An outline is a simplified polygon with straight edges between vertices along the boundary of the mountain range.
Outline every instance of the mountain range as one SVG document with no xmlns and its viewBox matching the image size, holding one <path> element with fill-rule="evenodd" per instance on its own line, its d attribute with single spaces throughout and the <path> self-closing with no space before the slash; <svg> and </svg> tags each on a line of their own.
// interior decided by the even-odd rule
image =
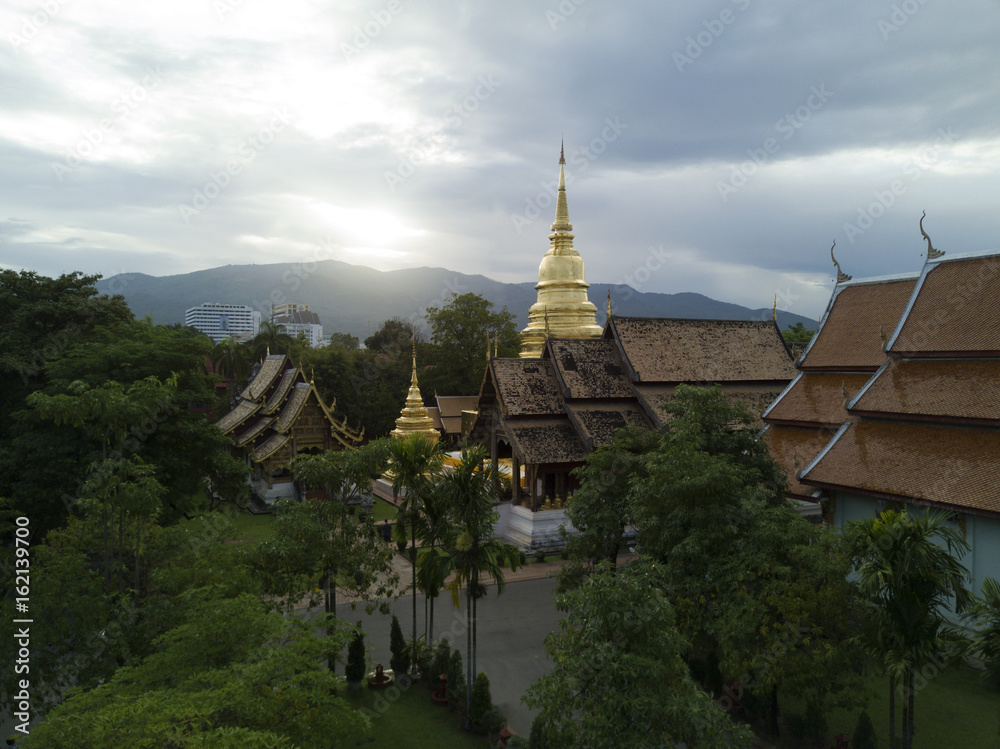
<svg viewBox="0 0 1000 749">
<path fill-rule="evenodd" d="M 399 317 L 422 324 L 425 308 L 444 305 L 452 294 L 475 292 L 492 302 L 497 310 L 505 307 L 516 316 L 518 329 L 526 327 L 529 307 L 537 300 L 533 282 L 504 283 L 479 275 L 468 275 L 440 268 L 425 267 L 390 271 L 381 271 L 333 260 L 304 263 L 230 265 L 178 275 L 157 277 L 139 273 L 121 274 L 100 280 L 96 285 L 99 293 L 122 294 L 137 317 L 151 316 L 157 324 L 183 323 L 186 309 L 208 302 L 247 304 L 263 312 L 267 320 L 271 306 L 289 302 L 306 303 L 319 316 L 325 333 L 339 332 L 350 333 L 363 341 L 388 318 Z M 593 283 L 588 293 L 598 309 L 597 322 L 605 323 L 607 294 L 610 287 L 613 313 L 633 316 L 746 320 L 771 318 L 771 308 L 752 309 L 689 292 L 670 294 L 638 291 L 626 285 Z M 779 310 L 776 318 L 781 329 L 800 321 L 808 328 L 816 328 L 816 320 Z"/>
</svg>

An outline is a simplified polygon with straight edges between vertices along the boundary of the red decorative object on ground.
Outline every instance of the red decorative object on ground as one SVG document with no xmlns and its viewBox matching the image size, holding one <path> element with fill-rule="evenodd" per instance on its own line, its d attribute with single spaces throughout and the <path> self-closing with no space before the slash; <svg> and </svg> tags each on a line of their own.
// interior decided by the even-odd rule
<svg viewBox="0 0 1000 749">
<path fill-rule="evenodd" d="M 380 689 L 385 688 L 393 684 L 393 678 L 386 676 L 384 673 L 382 664 L 377 664 L 374 678 L 368 678 L 368 686 L 372 689 Z"/>
<path fill-rule="evenodd" d="M 443 673 L 439 675 L 440 682 L 438 686 L 431 696 L 432 701 L 436 704 L 446 706 L 448 702 L 446 694 L 447 673 Z"/>
</svg>

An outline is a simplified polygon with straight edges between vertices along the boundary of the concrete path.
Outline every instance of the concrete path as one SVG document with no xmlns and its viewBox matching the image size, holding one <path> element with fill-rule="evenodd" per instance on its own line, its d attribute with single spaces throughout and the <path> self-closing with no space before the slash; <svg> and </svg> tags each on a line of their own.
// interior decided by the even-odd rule
<svg viewBox="0 0 1000 749">
<path fill-rule="evenodd" d="M 486 672 L 490 679 L 493 700 L 506 716 L 512 730 L 521 735 L 528 735 L 533 715 L 519 700 L 526 689 L 552 667 L 544 653 L 545 634 L 558 630 L 561 616 L 554 606 L 555 579 L 549 576 L 561 566 L 561 561 L 538 565 L 532 564 L 507 575 L 508 585 L 504 594 L 498 598 L 495 586 L 489 586 L 489 593 L 477 604 L 477 670 Z M 372 660 L 388 668 L 390 616 L 366 615 L 362 607 L 352 611 L 348 603 L 337 607 L 337 616 L 353 624 L 360 620 L 366 634 L 366 647 Z M 435 601 L 434 642 L 446 636 L 452 648 L 460 647 L 466 661 L 466 613 L 464 599 L 461 610 L 454 609 L 450 593 L 446 592 Z M 398 617 L 405 636 L 410 637 L 412 625 L 412 597 L 406 595 L 391 604 L 391 609 Z M 418 635 L 424 633 L 424 595 L 417 593 Z M 409 563 L 403 558 L 401 570 L 403 583 L 409 582 Z M 424 685 L 417 683 L 409 688 L 427 689 Z"/>
</svg>

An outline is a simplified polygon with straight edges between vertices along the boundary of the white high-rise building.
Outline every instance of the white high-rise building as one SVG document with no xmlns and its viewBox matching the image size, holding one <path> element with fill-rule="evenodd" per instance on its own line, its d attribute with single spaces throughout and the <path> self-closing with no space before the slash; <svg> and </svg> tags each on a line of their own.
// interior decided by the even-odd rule
<svg viewBox="0 0 1000 749">
<path fill-rule="evenodd" d="M 315 348 L 325 345 L 323 338 L 323 330 L 318 315 L 311 311 L 308 304 L 288 303 L 272 307 L 271 322 L 283 326 L 285 332 L 293 338 L 297 337 L 299 333 L 303 333 L 310 346 Z"/>
<path fill-rule="evenodd" d="M 259 333 L 262 314 L 250 306 L 207 302 L 185 311 L 185 324 L 207 334 L 216 344 L 228 337 L 234 337 L 240 340 L 249 340 Z"/>
</svg>

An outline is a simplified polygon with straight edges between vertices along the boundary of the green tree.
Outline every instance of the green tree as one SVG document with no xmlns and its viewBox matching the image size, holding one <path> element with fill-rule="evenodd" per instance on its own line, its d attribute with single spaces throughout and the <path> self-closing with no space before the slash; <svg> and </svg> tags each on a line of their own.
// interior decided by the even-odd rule
<svg viewBox="0 0 1000 749">
<path fill-rule="evenodd" d="M 249 346 L 238 341 L 232 337 L 224 339 L 215 345 L 212 351 L 212 361 L 216 372 L 229 381 L 230 404 L 234 406 L 236 392 L 249 377 L 251 366 L 251 354 Z"/>
<path fill-rule="evenodd" d="M 344 646 L 354 633 L 350 627 L 335 628 L 333 635 L 317 636 L 313 626 L 332 629 L 325 617 L 313 623 L 267 611 L 259 598 L 245 594 L 232 599 L 218 599 L 207 589 L 190 591 L 191 607 L 183 622 L 156 639 L 157 650 L 136 665 L 121 668 L 107 684 L 74 693 L 63 704 L 52 710 L 24 741 L 22 746 L 83 749 L 116 746 L 273 746 L 324 747 L 342 743 L 347 736 L 370 726 L 368 719 L 337 696 L 335 679 L 321 664 L 322 653 Z"/>
<path fill-rule="evenodd" d="M 345 676 L 348 682 L 360 682 L 364 678 L 365 672 L 365 655 L 364 632 L 359 621 L 356 627 L 356 633 L 348 649 L 348 660 L 345 669 Z"/>
<path fill-rule="evenodd" d="M 365 348 L 377 354 L 386 354 L 396 359 L 402 354 L 409 353 L 411 341 L 417 341 L 420 337 L 412 323 L 396 316 L 383 322 L 379 329 L 365 339 Z"/>
<path fill-rule="evenodd" d="M 579 535 L 567 537 L 568 550 L 576 558 L 593 565 L 606 560 L 615 569 L 623 535 L 633 520 L 631 516 L 633 506 L 629 499 L 629 487 L 645 475 L 644 455 L 659 446 L 661 438 L 658 433 L 636 428 L 628 428 L 618 432 L 610 445 L 602 446 L 587 456 L 585 465 L 573 471 L 581 483 L 567 510 L 567 516 Z"/>
<path fill-rule="evenodd" d="M 329 335 L 329 341 L 328 346 L 342 349 L 346 351 L 355 351 L 359 349 L 360 345 L 360 340 L 355 336 L 347 333 L 339 332 L 334 332 Z"/>
<path fill-rule="evenodd" d="M 637 528 L 637 549 L 665 565 L 668 594 L 676 614 L 678 627 L 691 646 L 688 659 L 710 688 L 717 691 L 727 682 L 738 691 L 749 691 L 762 699 L 772 734 L 778 730 L 779 690 L 784 688 L 817 704 L 856 705 L 860 698 L 864 661 L 854 644 L 852 627 L 860 604 L 855 589 L 846 579 L 850 564 L 837 550 L 834 538 L 811 526 L 786 504 L 784 475 L 759 438 L 755 419 L 745 406 L 729 401 L 719 388 L 679 387 L 669 408 L 671 422 L 658 447 L 643 454 L 644 468 L 629 485 L 630 512 Z"/>
<path fill-rule="evenodd" d="M 427 307 L 426 318 L 431 328 L 433 342 L 438 348 L 434 362 L 435 367 L 427 385 L 442 395 L 466 395 L 478 393 L 482 382 L 486 361 L 487 334 L 489 338 L 491 350 L 495 342 L 500 356 L 516 356 L 520 345 L 514 317 L 505 307 L 498 312 L 494 311 L 492 303 L 475 293 L 467 293 L 460 295 L 454 294 L 440 307 Z"/>
<path fill-rule="evenodd" d="M 981 596 L 976 598 L 970 608 L 970 618 L 975 630 L 970 651 L 974 656 L 982 659 L 986 665 L 986 671 L 984 675 L 994 689 L 1000 689 L 1000 584 L 994 578 L 986 578 L 982 585 Z"/>
<path fill-rule="evenodd" d="M 960 532 L 950 525 L 947 513 L 929 511 L 915 517 L 904 511 L 889 509 L 878 515 L 850 522 L 846 530 L 846 540 L 853 552 L 854 566 L 862 596 L 870 603 L 866 642 L 873 659 L 882 663 L 890 678 L 890 745 L 896 746 L 895 698 L 898 692 L 902 702 L 901 741 L 902 749 L 913 749 L 915 697 L 914 677 L 924 666 L 952 655 L 964 641 L 964 635 L 948 622 L 945 613 L 953 604 L 955 613 L 964 613 L 973 599 L 966 585 L 968 571 L 959 560 L 970 548 Z"/>
<path fill-rule="evenodd" d="M 265 356 L 277 354 L 294 354 L 294 338 L 287 333 L 284 325 L 267 321 L 263 321 L 257 334 L 249 344 L 252 355 L 253 361 L 262 361 Z"/>
<path fill-rule="evenodd" d="M 462 451 L 461 461 L 441 479 L 440 488 L 443 499 L 451 509 L 454 525 L 437 556 L 445 570 L 454 572 L 454 579 L 449 585 L 455 607 L 460 608 L 459 593 L 464 586 L 466 601 L 467 621 L 466 730 L 470 727 L 471 696 L 473 676 L 476 672 L 477 600 L 487 592 L 480 579 L 484 573 L 496 584 L 497 596 L 505 591 L 504 569 L 516 570 L 520 562 L 520 552 L 516 547 L 493 536 L 493 531 L 498 515 L 495 506 L 498 499 L 496 476 L 487 460 L 486 449 L 480 445 Z"/>
<path fill-rule="evenodd" d="M 402 633 L 397 615 L 392 615 L 390 630 L 390 666 L 397 677 L 405 675 L 409 668 L 410 664 L 409 651 L 406 645 L 406 641 Z"/>
<path fill-rule="evenodd" d="M 398 506 L 398 521 L 394 527 L 395 540 L 401 543 L 408 542 L 412 569 L 412 640 L 417 639 L 417 609 L 416 604 L 417 582 L 417 558 L 416 554 L 417 528 L 425 510 L 425 504 L 442 472 L 443 453 L 439 442 L 431 440 L 420 434 L 412 434 L 402 440 L 391 439 L 389 443 L 389 468 L 394 496 L 401 497 Z M 407 525 L 409 525 L 409 537 L 407 538 Z"/>
<path fill-rule="evenodd" d="M 812 337 L 815 333 L 815 329 L 806 329 L 801 321 L 788 325 L 782 333 L 784 340 L 789 343 L 800 342 L 806 343 L 810 341 Z"/>
<path fill-rule="evenodd" d="M 370 515 L 363 522 L 347 511 L 347 499 L 358 494 L 371 492 L 371 481 L 385 464 L 386 441 L 376 441 L 354 450 L 328 451 L 318 455 L 299 455 L 294 464 L 295 476 L 308 486 L 323 490 L 323 496 L 301 501 L 283 500 L 277 507 L 274 538 L 260 544 L 256 553 L 256 565 L 262 570 L 269 589 L 278 596 L 289 612 L 303 595 L 308 595 L 309 607 L 319 603 L 316 591 L 322 591 L 325 614 L 333 616 L 336 612 L 338 586 L 345 589 L 355 598 L 366 601 L 370 611 L 376 606 L 384 609 L 386 604 L 375 603 L 394 595 L 398 578 L 392 567 L 392 554 L 378 535 Z M 328 658 L 329 668 L 334 668 L 336 654 L 331 653 Z"/>
<path fill-rule="evenodd" d="M 661 747 L 685 742 L 689 748 L 714 749 L 752 745 L 750 729 L 732 723 L 718 704 L 692 680 L 682 656 L 688 647 L 675 625 L 675 617 L 665 592 L 669 581 L 662 567 L 652 562 L 641 562 L 612 573 L 604 562 L 597 573 L 586 578 L 576 590 L 557 597 L 557 609 L 566 612 L 558 631 L 546 637 L 546 650 L 554 664 L 551 672 L 529 687 L 524 700 L 530 708 L 540 708 L 538 733 L 546 735 L 552 748 Z"/>
</svg>

